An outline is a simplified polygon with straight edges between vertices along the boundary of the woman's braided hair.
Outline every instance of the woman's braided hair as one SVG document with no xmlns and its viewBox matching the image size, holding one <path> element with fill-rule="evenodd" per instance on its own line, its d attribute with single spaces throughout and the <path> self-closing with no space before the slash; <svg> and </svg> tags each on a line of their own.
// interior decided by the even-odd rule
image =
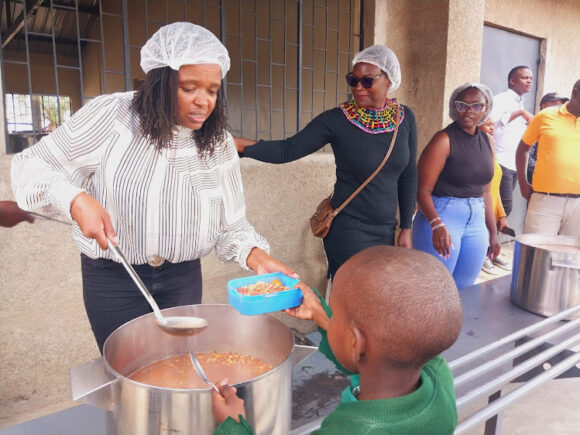
<svg viewBox="0 0 580 435">
<path fill-rule="evenodd" d="M 132 108 L 139 116 L 141 129 L 144 135 L 148 136 L 158 151 L 168 147 L 173 137 L 173 129 L 178 123 L 177 72 L 169 67 L 163 67 L 154 69 L 148 72 L 142 85 L 135 95 L 132 101 Z M 199 130 L 194 130 L 192 134 L 200 154 L 212 154 L 216 146 L 225 139 L 227 119 L 221 88 L 218 92 L 215 108 Z"/>
</svg>

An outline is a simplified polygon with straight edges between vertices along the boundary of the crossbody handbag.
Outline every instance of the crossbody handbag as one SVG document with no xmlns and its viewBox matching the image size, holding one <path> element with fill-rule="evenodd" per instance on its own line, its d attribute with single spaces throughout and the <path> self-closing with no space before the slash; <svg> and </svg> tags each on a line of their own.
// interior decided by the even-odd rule
<svg viewBox="0 0 580 435">
<path fill-rule="evenodd" d="M 336 209 L 333 208 L 330 202 L 333 194 L 322 200 L 315 212 L 310 219 L 310 224 L 313 235 L 320 238 L 324 238 L 328 233 L 333 220 L 339 212 L 343 210 L 365 186 L 369 184 L 372 180 L 380 171 L 386 163 L 390 156 L 394 146 L 398 131 L 400 114 L 399 113 L 399 105 L 396 103 L 396 117 L 394 133 L 388 150 L 383 160 L 377 169 Z"/>
</svg>

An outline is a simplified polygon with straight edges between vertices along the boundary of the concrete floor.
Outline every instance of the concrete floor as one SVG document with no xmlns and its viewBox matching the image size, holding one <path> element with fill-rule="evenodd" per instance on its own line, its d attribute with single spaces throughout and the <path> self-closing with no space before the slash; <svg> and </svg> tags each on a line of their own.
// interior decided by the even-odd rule
<svg viewBox="0 0 580 435">
<path fill-rule="evenodd" d="M 580 378 L 553 379 L 534 390 L 529 394 L 506 409 L 503 414 L 501 422 L 501 433 L 508 435 L 526 435 L 533 434 L 556 435 L 565 435 L 580 434 Z M 482 271 L 477 279 L 477 283 L 511 274 L 511 268 L 513 257 L 513 240 L 507 239 L 502 244 L 501 257 L 509 262 L 509 268 L 495 267 L 492 273 Z M 463 417 L 485 406 L 486 402 L 480 402 L 459 417 L 460 421 Z M 477 435 L 485 433 L 483 424 L 469 431 L 468 435 Z M 502 392 L 503 396 L 521 385 L 516 383 L 508 385 Z"/>
<path fill-rule="evenodd" d="M 578 404 L 580 400 L 580 377 L 571 379 L 555 379 L 537 388 L 504 411 L 501 422 L 501 434 L 510 435 L 530 435 L 534 434 L 549 435 L 569 435 L 580 434 L 580 408 Z M 479 435 L 484 434 L 484 425 L 482 424 L 468 431 L 467 435 Z M 504 395 L 517 388 L 520 384 L 511 384 L 502 391 Z M 486 404 L 481 402 L 480 407 Z M 463 416 L 459 414 L 460 421 Z"/>
</svg>

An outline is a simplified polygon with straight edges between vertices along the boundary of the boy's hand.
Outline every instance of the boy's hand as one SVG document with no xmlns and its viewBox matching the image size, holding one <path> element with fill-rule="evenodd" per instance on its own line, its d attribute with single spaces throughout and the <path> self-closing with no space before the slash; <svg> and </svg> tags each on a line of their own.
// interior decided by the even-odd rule
<svg viewBox="0 0 580 435">
<path fill-rule="evenodd" d="M 326 330 L 327 328 L 328 317 L 319 299 L 313 291 L 304 282 L 300 281 L 298 285 L 303 294 L 303 299 L 301 305 L 297 307 L 284 310 L 288 315 L 305 320 L 313 320 L 322 328 Z"/>
<path fill-rule="evenodd" d="M 245 414 L 244 401 L 236 395 L 237 391 L 235 387 L 227 385 L 227 379 L 222 379 L 217 385 L 221 393 L 221 395 L 212 390 L 212 411 L 219 425 L 229 417 L 233 418 L 236 422 L 240 423 L 239 415 L 241 415 L 245 418 Z"/>
<path fill-rule="evenodd" d="M 318 298 L 310 288 L 304 283 L 301 281 L 297 284 L 303 294 L 303 299 L 301 304 L 297 307 L 287 309 L 283 310 L 289 315 L 295 317 L 299 319 L 308 320 L 313 320 L 313 316 L 315 311 L 318 307 L 322 308 L 322 307 Z"/>
</svg>

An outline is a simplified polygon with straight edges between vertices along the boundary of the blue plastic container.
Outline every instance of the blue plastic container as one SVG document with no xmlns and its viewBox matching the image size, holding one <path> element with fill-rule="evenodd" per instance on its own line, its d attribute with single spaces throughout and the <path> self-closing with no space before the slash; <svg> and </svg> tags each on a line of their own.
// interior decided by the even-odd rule
<svg viewBox="0 0 580 435">
<path fill-rule="evenodd" d="M 228 299 L 230 304 L 239 312 L 245 315 L 254 315 L 277 311 L 298 306 L 301 304 L 303 296 L 301 290 L 297 288 L 292 288 L 300 281 L 278 272 L 268 274 L 258 275 L 230 280 L 228 283 Z M 261 295 L 242 295 L 236 289 L 247 286 L 261 281 L 267 283 L 275 279 L 279 279 L 283 285 L 289 287 L 289 290 Z"/>
</svg>

